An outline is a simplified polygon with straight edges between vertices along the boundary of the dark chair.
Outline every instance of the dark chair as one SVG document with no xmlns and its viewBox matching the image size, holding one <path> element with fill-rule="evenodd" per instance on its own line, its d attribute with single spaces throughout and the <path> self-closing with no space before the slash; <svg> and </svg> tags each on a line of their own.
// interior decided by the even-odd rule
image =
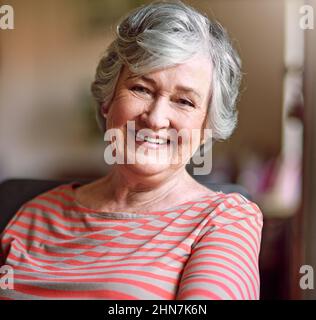
<svg viewBox="0 0 316 320">
<path fill-rule="evenodd" d="M 0 185 L 0 233 L 1 233 L 9 221 L 24 203 L 42 193 L 59 185 L 70 182 L 75 180 L 45 180 L 25 179 L 12 179 L 4 181 Z M 212 190 L 227 193 L 237 192 L 249 199 L 250 197 L 246 190 L 241 186 L 233 184 L 218 184 L 207 182 L 202 180 L 201 183 Z M 90 182 L 87 180 L 76 180 L 80 182 L 86 183 Z"/>
</svg>

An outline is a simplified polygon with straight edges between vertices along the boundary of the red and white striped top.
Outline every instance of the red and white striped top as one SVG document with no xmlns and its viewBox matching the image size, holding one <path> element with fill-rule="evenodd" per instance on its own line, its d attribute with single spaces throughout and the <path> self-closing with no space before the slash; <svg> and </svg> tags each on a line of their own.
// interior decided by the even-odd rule
<svg viewBox="0 0 316 320">
<path fill-rule="evenodd" d="M 259 299 L 259 281 L 258 258 L 260 247 L 262 223 L 262 215 L 258 206 L 237 193 L 225 194 L 220 192 L 211 194 L 166 210 L 142 214 L 124 213 L 109 213 L 92 210 L 84 207 L 75 200 L 74 190 L 79 184 L 75 182 L 60 186 L 40 195 L 23 205 L 0 236 L 0 265 L 11 265 L 14 271 L 14 289 L 0 289 L 0 299 Z"/>
</svg>

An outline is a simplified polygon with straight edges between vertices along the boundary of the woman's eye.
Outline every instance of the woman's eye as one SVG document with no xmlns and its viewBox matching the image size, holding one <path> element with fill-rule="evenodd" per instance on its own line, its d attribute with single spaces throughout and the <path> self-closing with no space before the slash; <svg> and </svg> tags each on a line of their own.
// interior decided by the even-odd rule
<svg viewBox="0 0 316 320">
<path fill-rule="evenodd" d="M 186 99 L 180 99 L 179 98 L 178 103 L 182 105 L 186 105 L 192 107 L 194 107 L 194 104 L 190 101 Z"/>
<path fill-rule="evenodd" d="M 132 91 L 144 94 L 151 94 L 151 92 L 148 88 L 138 85 L 134 86 L 131 89 Z"/>
</svg>

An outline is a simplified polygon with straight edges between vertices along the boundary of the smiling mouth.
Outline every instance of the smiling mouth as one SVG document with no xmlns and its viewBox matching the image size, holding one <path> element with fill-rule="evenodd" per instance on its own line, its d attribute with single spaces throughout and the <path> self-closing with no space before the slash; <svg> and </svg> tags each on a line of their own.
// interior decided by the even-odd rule
<svg viewBox="0 0 316 320">
<path fill-rule="evenodd" d="M 155 145 L 166 145 L 170 144 L 170 140 L 165 138 L 159 137 L 150 137 L 146 135 L 141 134 L 140 132 L 137 132 L 135 138 L 136 141 L 139 142 L 146 142 Z"/>
</svg>

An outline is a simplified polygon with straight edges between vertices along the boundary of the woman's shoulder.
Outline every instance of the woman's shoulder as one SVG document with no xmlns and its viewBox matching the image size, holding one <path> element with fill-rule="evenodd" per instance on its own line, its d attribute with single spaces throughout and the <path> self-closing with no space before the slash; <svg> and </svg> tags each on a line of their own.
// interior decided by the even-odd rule
<svg viewBox="0 0 316 320">
<path fill-rule="evenodd" d="M 203 184 L 194 180 L 191 190 L 197 195 L 195 199 L 199 199 L 199 195 L 204 200 L 206 199 L 209 203 L 215 206 L 219 206 L 224 209 L 225 207 L 251 205 L 256 206 L 256 204 L 250 200 L 244 195 L 238 192 L 223 192 L 222 189 L 214 189 L 210 186 L 203 185 Z"/>
<path fill-rule="evenodd" d="M 15 220 L 26 212 L 29 213 L 36 213 L 38 216 L 41 212 L 45 212 L 49 211 L 51 212 L 58 211 L 62 211 L 63 209 L 72 205 L 74 200 L 74 188 L 79 182 L 74 181 L 72 182 L 62 184 L 43 192 L 39 194 L 22 204 L 14 216 L 12 220 Z"/>
<path fill-rule="evenodd" d="M 62 223 L 65 218 L 64 212 L 68 211 L 69 208 L 73 207 L 73 187 L 78 183 L 74 182 L 62 184 L 39 194 L 31 199 L 22 204 L 9 221 L 2 233 L 5 234 L 7 230 L 17 229 L 20 231 L 22 225 L 24 229 L 30 230 L 24 232 L 30 232 L 36 226 L 40 225 L 41 227 L 45 224 L 49 224 L 53 223 L 57 220 L 61 220 Z"/>
<path fill-rule="evenodd" d="M 243 195 L 237 192 L 230 193 L 218 192 L 210 192 L 209 195 L 202 200 L 207 203 L 207 208 L 210 214 L 211 222 L 218 221 L 222 223 L 232 223 L 237 222 L 241 220 L 248 219 L 254 219 L 257 223 L 262 224 L 263 216 L 262 212 L 258 205 L 254 201 L 250 200 Z"/>
<path fill-rule="evenodd" d="M 81 185 L 82 184 L 76 181 L 72 181 L 72 182 L 63 183 L 55 187 L 41 193 L 36 196 L 28 201 L 24 203 L 23 207 L 41 203 L 42 205 L 57 204 L 66 205 L 74 201 L 74 191 L 77 186 Z"/>
</svg>

